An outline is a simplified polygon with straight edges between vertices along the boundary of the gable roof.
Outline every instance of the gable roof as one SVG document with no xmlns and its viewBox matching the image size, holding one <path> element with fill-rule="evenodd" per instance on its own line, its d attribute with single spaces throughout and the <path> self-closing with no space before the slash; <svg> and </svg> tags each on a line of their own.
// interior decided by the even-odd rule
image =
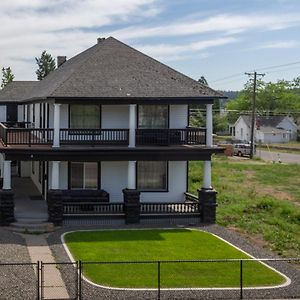
<svg viewBox="0 0 300 300">
<path fill-rule="evenodd" d="M 117 40 L 113 37 L 109 37 L 67 61 L 41 81 L 33 88 L 30 94 L 22 99 L 26 100 L 52 98 L 81 98 L 106 98 L 112 97 L 119 98 L 142 97 L 160 98 L 164 97 L 216 98 L 225 98 L 223 95 L 142 53 Z"/>
<path fill-rule="evenodd" d="M 24 98 L 33 88 L 33 87 L 37 85 L 38 81 L 13 81 L 9 83 L 1 90 L 0 91 L 0 101 L 3 102 L 11 102 L 18 101 Z"/>
<path fill-rule="evenodd" d="M 288 117 L 284 116 L 258 116 L 256 119 L 256 124 L 263 127 L 271 127 L 276 128 L 281 121 Z M 241 118 L 245 121 L 246 124 L 249 128 L 251 125 L 251 116 L 247 115 L 242 115 L 237 121 Z"/>
</svg>

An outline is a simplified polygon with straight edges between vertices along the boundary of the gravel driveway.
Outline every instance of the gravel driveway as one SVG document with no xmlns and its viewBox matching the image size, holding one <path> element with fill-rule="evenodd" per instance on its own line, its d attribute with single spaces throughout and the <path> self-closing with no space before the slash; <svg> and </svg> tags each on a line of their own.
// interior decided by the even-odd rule
<svg viewBox="0 0 300 300">
<path fill-rule="evenodd" d="M 293 266 L 285 262 L 277 262 L 270 264 L 283 273 L 292 280 L 292 284 L 286 287 L 280 288 L 253 290 L 244 290 L 244 299 L 294 299 L 300 297 L 300 271 L 296 270 Z M 96 287 L 84 281 L 82 282 L 83 299 L 157 299 L 157 291 L 120 291 L 112 290 Z M 193 290 L 177 291 L 170 291 L 162 290 L 160 295 L 161 299 L 239 299 L 240 294 L 238 290 L 207 290 L 197 291 Z M 218 235 L 252 255 L 261 258 L 274 258 L 274 256 L 263 249 L 255 246 L 236 233 L 220 226 L 215 225 L 209 226 L 199 226 L 198 228 Z M 61 262 L 70 261 L 61 243 L 61 234 L 68 231 L 83 229 L 97 229 L 94 227 L 65 227 L 49 235 L 48 239 L 49 245 L 56 260 Z M 62 270 L 63 278 L 66 284 L 72 289 L 73 283 L 72 272 Z M 135 228 L 142 228 L 142 226 L 135 226 Z M 124 228 L 130 229 L 129 225 Z M 109 228 L 115 228 L 111 226 Z"/>
<path fill-rule="evenodd" d="M 256 156 L 257 156 L 266 161 L 274 161 L 278 164 L 279 160 L 283 163 L 295 163 L 300 164 L 300 154 L 289 153 L 279 152 L 273 151 L 257 150 Z"/>
<path fill-rule="evenodd" d="M 30 263 L 30 259 L 24 239 L 20 236 L 0 227 L 0 299 L 10 300 L 11 299 L 35 299 L 36 295 L 36 279 L 32 265 L 23 265 L 19 266 L 7 265 L 3 265 L 3 263 Z"/>
</svg>

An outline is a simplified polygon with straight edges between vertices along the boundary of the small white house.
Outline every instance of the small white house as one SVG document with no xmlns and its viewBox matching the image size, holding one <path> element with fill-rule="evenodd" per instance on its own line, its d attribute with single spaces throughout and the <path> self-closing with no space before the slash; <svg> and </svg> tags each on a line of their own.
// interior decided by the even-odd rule
<svg viewBox="0 0 300 300">
<path fill-rule="evenodd" d="M 257 143 L 285 143 L 297 139 L 297 126 L 291 118 L 287 116 L 260 116 L 255 119 L 254 138 Z M 234 130 L 232 131 L 232 135 L 234 139 L 244 141 L 250 141 L 251 137 L 251 116 L 243 115 L 237 119 L 234 125 Z"/>
</svg>

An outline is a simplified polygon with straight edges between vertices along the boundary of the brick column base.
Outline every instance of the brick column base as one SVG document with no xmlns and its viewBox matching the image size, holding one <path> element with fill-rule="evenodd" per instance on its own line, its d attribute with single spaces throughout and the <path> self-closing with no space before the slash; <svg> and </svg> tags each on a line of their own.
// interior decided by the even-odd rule
<svg viewBox="0 0 300 300">
<path fill-rule="evenodd" d="M 202 188 L 201 190 L 198 190 L 198 194 L 199 202 L 201 206 L 201 222 L 209 224 L 214 224 L 216 221 L 216 209 L 217 205 L 216 198 L 217 193 L 215 190 L 211 189 L 206 189 Z"/>
<path fill-rule="evenodd" d="M 49 190 L 47 194 L 48 214 L 48 221 L 53 223 L 56 227 L 62 225 L 63 217 L 63 206 L 62 195 L 63 195 L 61 190 Z"/>
<path fill-rule="evenodd" d="M 139 223 L 140 221 L 140 192 L 135 189 L 123 189 L 124 202 L 125 222 L 126 224 L 130 224 Z"/>
<path fill-rule="evenodd" d="M 10 190 L 0 190 L 0 225 L 3 226 L 7 226 L 11 223 L 15 221 L 14 214 L 14 193 Z"/>
</svg>

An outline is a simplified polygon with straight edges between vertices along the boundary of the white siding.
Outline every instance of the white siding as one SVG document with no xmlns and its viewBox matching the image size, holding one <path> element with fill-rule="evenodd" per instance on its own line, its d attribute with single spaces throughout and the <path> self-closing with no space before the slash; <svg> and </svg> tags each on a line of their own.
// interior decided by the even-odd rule
<svg viewBox="0 0 300 300">
<path fill-rule="evenodd" d="M 30 177 L 31 175 L 31 162 L 29 161 L 21 161 L 21 177 Z"/>
<path fill-rule="evenodd" d="M 123 195 L 122 190 L 127 187 L 127 175 L 128 161 L 118 161 L 116 162 L 101 162 L 101 188 L 108 192 L 110 195 L 110 202 L 118 202 L 123 201 Z"/>
<path fill-rule="evenodd" d="M 41 127 L 40 124 L 40 104 L 38 103 L 33 105 L 35 105 L 35 128 L 39 128 Z"/>
<path fill-rule="evenodd" d="M 64 161 L 61 161 L 59 165 L 59 174 L 60 172 L 59 179 L 59 188 L 62 189 L 68 189 L 68 162 Z M 48 175 L 48 188 L 51 189 L 52 181 L 52 163 L 50 160 L 49 164 Z"/>
<path fill-rule="evenodd" d="M 291 122 L 288 118 L 284 118 L 278 125 L 277 128 L 281 128 L 284 129 L 288 131 L 290 131 L 291 135 L 291 139 L 294 140 L 296 140 L 297 136 L 297 129 L 296 125 Z"/>
<path fill-rule="evenodd" d="M 30 170 L 31 168 L 30 173 L 31 175 L 30 176 L 33 182 L 36 186 L 41 194 L 42 192 L 42 184 L 38 181 L 39 169 L 39 162 L 37 161 L 33 161 L 34 167 L 34 169 L 35 171 L 33 175 L 32 170 L 32 166 L 30 163 Z"/>
<path fill-rule="evenodd" d="M 184 192 L 186 192 L 187 165 L 186 161 L 169 161 L 168 180 L 168 184 L 169 192 L 141 192 L 141 202 L 184 202 Z"/>
<path fill-rule="evenodd" d="M 127 105 L 102 105 L 101 125 L 103 129 L 128 129 L 129 127 L 129 106 Z"/>
<path fill-rule="evenodd" d="M 7 108 L 6 110 L 6 105 L 0 105 L 0 122 L 6 122 L 7 119 L 6 118 L 7 112 L 6 114 Z"/>
<path fill-rule="evenodd" d="M 49 106 L 49 128 L 53 128 L 54 126 L 53 121 L 54 123 L 53 117 L 54 119 L 54 108 L 53 103 L 50 103 Z"/>
<path fill-rule="evenodd" d="M 188 106 L 186 105 L 170 105 L 170 128 L 186 128 L 186 127 L 188 124 Z"/>
<path fill-rule="evenodd" d="M 241 117 L 237 123 L 236 121 L 235 128 L 235 139 L 239 140 L 248 141 L 250 140 L 250 129 Z"/>
</svg>

